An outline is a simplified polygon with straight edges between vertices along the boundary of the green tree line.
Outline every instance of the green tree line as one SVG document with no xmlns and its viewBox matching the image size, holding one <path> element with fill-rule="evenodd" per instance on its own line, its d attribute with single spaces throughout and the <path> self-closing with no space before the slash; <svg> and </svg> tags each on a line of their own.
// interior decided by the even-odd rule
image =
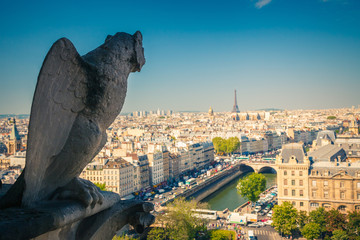
<svg viewBox="0 0 360 240">
<path fill-rule="evenodd" d="M 332 209 L 328 211 L 321 207 L 308 213 L 304 211 L 299 211 L 289 202 L 285 202 L 282 204 L 274 207 L 273 211 L 272 226 L 282 234 L 288 235 L 292 235 L 300 232 L 302 236 L 309 240 L 318 239 L 341 240 L 360 240 L 360 212 L 356 211 L 350 212 L 346 215 L 342 214 L 338 210 Z"/>
<path fill-rule="evenodd" d="M 236 137 L 231 137 L 227 139 L 225 139 L 220 137 L 216 137 L 212 140 L 216 154 L 224 155 L 226 154 L 230 154 L 236 151 L 240 146 L 240 142 L 238 138 Z"/>
<path fill-rule="evenodd" d="M 159 226 L 154 228 L 147 235 L 147 240 L 194 240 L 192 239 L 201 240 L 208 240 L 212 239 L 217 240 L 235 240 L 235 235 L 231 231 L 221 230 L 207 230 L 207 226 L 208 220 L 199 218 L 193 213 L 192 209 L 201 209 L 208 208 L 208 204 L 196 202 L 195 200 L 186 201 L 185 198 L 176 198 L 173 202 L 168 204 L 165 213 L 157 216 L 155 225 Z"/>
</svg>

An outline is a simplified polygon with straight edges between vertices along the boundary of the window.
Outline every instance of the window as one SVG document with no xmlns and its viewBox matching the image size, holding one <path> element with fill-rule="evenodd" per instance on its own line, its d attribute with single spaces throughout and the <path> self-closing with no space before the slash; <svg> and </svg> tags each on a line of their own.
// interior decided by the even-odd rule
<svg viewBox="0 0 360 240">
<path fill-rule="evenodd" d="M 285 169 L 284 174 L 285 175 L 287 175 L 287 171 Z"/>
<path fill-rule="evenodd" d="M 303 196 L 303 190 L 300 190 L 299 193 L 300 196 Z"/>
<path fill-rule="evenodd" d="M 343 206 L 338 207 L 338 210 L 342 212 L 346 211 L 346 206 L 341 205 Z"/>
<path fill-rule="evenodd" d="M 343 199 L 345 199 L 345 192 L 341 192 L 340 194 L 340 198 Z"/>
<path fill-rule="evenodd" d="M 360 182 L 357 182 L 357 188 L 360 188 Z"/>
<path fill-rule="evenodd" d="M 288 194 L 288 189 L 284 189 L 284 195 L 287 196 Z"/>
<path fill-rule="evenodd" d="M 296 206 L 296 204 L 294 200 L 292 203 L 293 206 Z"/>
<path fill-rule="evenodd" d="M 287 185 L 287 179 L 284 179 L 284 185 Z"/>
<path fill-rule="evenodd" d="M 360 205 L 356 205 L 355 208 L 355 210 L 359 211 L 360 209 Z"/>
<path fill-rule="evenodd" d="M 300 207 L 304 206 L 304 203 L 302 202 L 300 202 Z"/>
<path fill-rule="evenodd" d="M 357 193 L 357 200 L 360 200 L 360 193 Z"/>
<path fill-rule="evenodd" d="M 295 171 L 291 171 L 291 175 L 294 176 L 295 176 Z"/>
<path fill-rule="evenodd" d="M 328 191 L 324 191 L 324 198 L 328 198 Z"/>
<path fill-rule="evenodd" d="M 292 190 L 292 196 L 293 196 L 297 195 L 295 194 L 295 190 Z"/>
<path fill-rule="evenodd" d="M 291 183 L 294 187 L 295 184 L 295 180 L 292 180 Z"/>
<path fill-rule="evenodd" d="M 320 205 L 317 203 L 310 203 L 310 206 L 313 207 L 318 207 Z"/>
<path fill-rule="evenodd" d="M 299 185 L 302 186 L 303 186 L 303 180 L 299 180 Z"/>
<path fill-rule="evenodd" d="M 312 182 L 312 186 L 315 187 L 316 187 L 316 181 L 314 179 Z"/>
<path fill-rule="evenodd" d="M 303 176 L 303 171 L 299 171 L 299 176 Z"/>
<path fill-rule="evenodd" d="M 324 181 L 324 187 L 327 187 L 328 185 L 328 181 Z"/>
<path fill-rule="evenodd" d="M 316 191 L 312 191 L 312 197 L 315 198 L 317 194 L 317 192 Z"/>
<path fill-rule="evenodd" d="M 340 182 L 340 187 L 343 188 L 344 186 L 345 185 L 343 181 Z"/>
</svg>

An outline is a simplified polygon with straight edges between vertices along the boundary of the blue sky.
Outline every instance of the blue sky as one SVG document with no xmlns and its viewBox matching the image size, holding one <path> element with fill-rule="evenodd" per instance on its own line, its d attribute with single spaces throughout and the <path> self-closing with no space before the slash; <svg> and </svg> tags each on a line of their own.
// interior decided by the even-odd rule
<svg viewBox="0 0 360 240">
<path fill-rule="evenodd" d="M 191 110 L 207 111 L 211 105 L 215 111 L 231 111 L 233 103 L 233 90 L 238 89 L 238 104 L 241 111 L 272 107 L 286 109 L 312 109 L 348 107 L 360 104 L 360 0 L 271 0 L 203 1 L 199 0 L 167 1 L 18 1 L 5 0 L 0 2 L 0 113 L 29 113 L 37 77 L 43 60 L 52 43 L 63 36 L 69 38 L 82 55 L 102 44 L 106 36 L 120 31 L 133 34 L 136 30 L 142 31 L 145 56 L 147 61 L 141 72 L 130 75 L 128 92 L 123 112 L 142 110 L 171 109 L 176 111 Z"/>
</svg>

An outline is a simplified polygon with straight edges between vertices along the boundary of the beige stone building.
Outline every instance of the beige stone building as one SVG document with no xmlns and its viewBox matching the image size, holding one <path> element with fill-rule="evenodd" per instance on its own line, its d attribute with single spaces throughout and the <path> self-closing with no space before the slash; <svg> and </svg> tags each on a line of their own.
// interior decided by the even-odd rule
<svg viewBox="0 0 360 240">
<path fill-rule="evenodd" d="M 98 183 L 102 184 L 104 183 L 103 166 L 104 165 L 99 162 L 92 162 L 87 165 L 80 175 L 81 178 L 88 180 L 94 183 Z"/>
<path fill-rule="evenodd" d="M 121 158 L 114 161 L 108 161 L 104 166 L 103 172 L 104 174 L 104 182 L 106 185 L 107 190 L 112 191 L 118 193 L 122 198 L 134 192 L 134 167 L 128 162 Z"/>
<path fill-rule="evenodd" d="M 2 154 L 0 154 L 0 170 L 4 170 L 9 169 L 10 165 L 10 158 L 9 158 L 6 156 Z"/>
<path fill-rule="evenodd" d="M 296 143 L 290 143 L 283 146 L 281 154 L 277 156 L 276 160 L 276 164 L 278 168 L 277 177 L 278 193 L 278 197 L 279 205 L 286 201 L 291 202 L 298 210 L 309 211 L 309 194 L 308 187 L 309 183 L 308 174 L 310 166 L 310 162 L 304 151 L 302 144 Z"/>
<path fill-rule="evenodd" d="M 150 184 L 152 185 L 156 185 L 163 182 L 164 180 L 163 160 L 162 152 L 158 151 L 154 153 L 148 153 L 147 155 L 149 160 L 150 180 Z"/>
<path fill-rule="evenodd" d="M 149 187 L 150 186 L 149 175 L 149 163 L 147 155 L 142 155 L 135 153 L 128 153 L 124 159 L 132 164 L 134 168 L 134 192 L 138 191 L 143 190 Z"/>
<path fill-rule="evenodd" d="M 169 179 L 169 162 L 170 158 L 169 156 L 170 152 L 167 150 L 165 150 L 162 152 L 163 156 L 163 169 L 164 181 L 170 180 Z"/>
<path fill-rule="evenodd" d="M 319 207 L 323 207 L 327 209 L 335 208 L 344 213 L 355 210 L 360 210 L 360 162 L 349 162 L 345 152 L 342 148 L 331 144 L 320 147 L 307 155 L 302 145 L 298 143 L 292 143 L 283 146 L 281 154 L 277 156 L 276 162 L 278 169 L 278 194 L 279 204 L 285 201 L 291 202 L 298 210 L 311 211 Z"/>
</svg>

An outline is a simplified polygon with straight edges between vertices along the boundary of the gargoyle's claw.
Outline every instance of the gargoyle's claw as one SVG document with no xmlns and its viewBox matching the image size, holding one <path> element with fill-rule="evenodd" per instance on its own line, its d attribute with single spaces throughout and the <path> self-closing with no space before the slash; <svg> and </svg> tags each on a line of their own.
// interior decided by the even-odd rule
<svg viewBox="0 0 360 240">
<path fill-rule="evenodd" d="M 80 202 L 87 207 L 90 206 L 92 207 L 90 208 L 94 208 L 97 203 L 102 204 L 104 199 L 101 193 L 99 188 L 89 181 L 82 179 L 78 178 L 74 178 L 70 183 L 65 186 L 60 188 L 55 192 L 53 199 L 65 200 L 68 199 L 75 200 Z"/>
</svg>

